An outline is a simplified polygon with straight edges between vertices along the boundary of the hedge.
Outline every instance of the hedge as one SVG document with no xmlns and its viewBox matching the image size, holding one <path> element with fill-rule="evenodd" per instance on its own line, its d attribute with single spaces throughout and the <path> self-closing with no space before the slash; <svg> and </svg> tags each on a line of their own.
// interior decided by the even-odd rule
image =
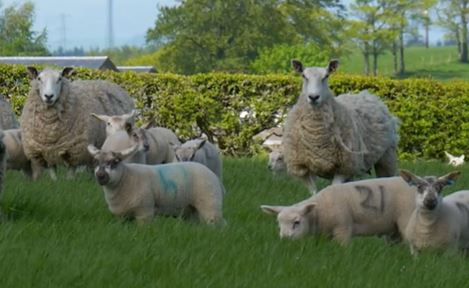
<svg viewBox="0 0 469 288">
<path fill-rule="evenodd" d="M 142 111 L 141 123 L 154 118 L 157 124 L 172 129 L 184 140 L 206 134 L 211 140 L 216 139 L 221 149 L 226 153 L 234 155 L 250 155 L 257 152 L 259 146 L 253 143 L 252 136 L 264 129 L 274 126 L 285 114 L 288 108 L 296 102 L 301 84 L 300 77 L 293 76 L 271 75 L 262 76 L 218 73 L 200 74 L 189 76 L 170 74 L 140 74 L 133 72 L 117 73 L 78 68 L 74 78 L 89 79 L 107 79 L 122 85 L 136 100 L 136 107 Z M 400 120 L 400 158 L 442 158 L 444 150 L 457 154 L 468 153 L 469 146 L 469 83 L 464 81 L 442 82 L 430 79 L 393 80 L 388 78 L 338 74 L 330 78 L 331 89 L 337 94 L 367 89 L 381 97 Z M 29 80 L 24 66 L 8 65 L 0 65 L 0 92 L 10 100 L 16 112 L 20 113 L 29 88 Z M 247 117 L 240 118 L 242 111 Z"/>
</svg>

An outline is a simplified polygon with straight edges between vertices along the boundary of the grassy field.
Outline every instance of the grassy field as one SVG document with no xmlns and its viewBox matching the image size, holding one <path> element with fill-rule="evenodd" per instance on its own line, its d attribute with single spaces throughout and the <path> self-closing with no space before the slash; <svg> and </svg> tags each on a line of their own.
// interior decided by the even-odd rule
<svg viewBox="0 0 469 288">
<path fill-rule="evenodd" d="M 431 47 L 427 49 L 424 47 L 410 47 L 405 49 L 406 73 L 403 78 L 412 77 L 430 77 L 441 80 L 460 79 L 469 79 L 469 64 L 464 64 L 458 63 L 458 54 L 456 46 L 448 46 L 444 47 Z M 341 60 L 342 64 L 340 70 L 349 73 L 357 73 L 361 74 L 363 71 L 363 57 L 358 50 L 348 55 L 344 55 Z M 393 76 L 393 60 L 390 52 L 387 52 L 380 56 L 378 62 L 379 75 Z"/>
<path fill-rule="evenodd" d="M 262 213 L 258 206 L 262 204 L 290 204 L 308 197 L 307 189 L 298 182 L 284 175 L 272 175 L 266 168 L 265 159 L 228 159 L 224 160 L 225 185 L 228 192 L 225 202 L 225 217 L 229 224 L 224 228 L 212 228 L 171 218 L 159 218 L 146 227 L 137 227 L 133 222 L 123 222 L 113 217 L 107 209 L 101 189 L 90 175 L 85 174 L 74 180 L 59 180 L 56 184 L 45 176 L 35 183 L 29 182 L 18 172 L 8 172 L 2 203 L 8 219 L 0 225 L 0 271 L 1 287 L 310 287 L 466 287 L 469 283 L 469 260 L 460 255 L 442 255 L 428 252 L 415 259 L 411 257 L 407 247 L 401 244 L 391 245 L 378 237 L 355 238 L 347 248 L 320 237 L 309 237 L 297 241 L 279 240 L 276 219 Z M 405 162 L 400 165 L 419 174 L 442 174 L 452 170 L 444 164 L 437 162 Z M 450 192 L 469 186 L 468 176 L 446 190 Z M 469 175 L 469 165 L 462 168 L 464 175 Z"/>
</svg>

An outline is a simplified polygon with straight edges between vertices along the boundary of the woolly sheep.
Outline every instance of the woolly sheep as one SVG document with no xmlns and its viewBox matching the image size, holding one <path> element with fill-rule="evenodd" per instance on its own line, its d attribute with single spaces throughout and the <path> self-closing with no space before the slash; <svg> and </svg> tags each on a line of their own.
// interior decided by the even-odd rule
<svg viewBox="0 0 469 288">
<path fill-rule="evenodd" d="M 133 99 L 118 85 L 100 80 L 85 80 L 71 81 L 66 78 L 72 73 L 73 69 L 69 67 L 64 68 L 62 72 L 48 69 L 39 72 L 33 67 L 28 67 L 28 71 L 31 77 L 31 89 L 27 100 L 24 106 L 20 121 L 22 129 L 23 145 L 26 156 L 32 161 L 33 179 L 37 179 L 43 167 L 52 166 L 63 164 L 73 168 L 83 165 L 90 165 L 93 159 L 87 152 L 87 144 L 93 144 L 100 147 L 105 139 L 105 131 L 103 123 L 89 116 L 90 113 L 109 115 L 117 115 L 130 112 L 134 107 Z"/>
<path fill-rule="evenodd" d="M 136 110 L 132 110 L 132 112 L 127 114 L 110 116 L 106 115 L 100 115 L 93 113 L 90 114 L 99 120 L 103 121 L 106 125 L 106 137 L 118 131 L 132 131 L 134 124 L 134 118 L 136 115 Z"/>
<path fill-rule="evenodd" d="M 413 210 L 415 198 L 412 193 L 416 190 L 409 186 L 399 177 L 386 177 L 331 185 L 325 188 L 318 193 L 303 201 L 290 206 L 272 206 L 264 205 L 260 208 L 268 214 L 277 215 L 277 219 L 280 229 L 280 238 L 298 238 L 308 234 L 324 234 L 333 238 L 343 244 L 347 244 L 353 235 L 381 235 L 398 236 L 403 234 L 409 218 Z"/>
<path fill-rule="evenodd" d="M 6 164 L 6 150 L 5 146 L 3 142 L 4 135 L 3 131 L 0 130 L 0 196 L 1 196 L 3 189 L 3 184 L 5 180 Z M 0 208 L 0 218 L 2 218 L 2 212 Z"/>
<path fill-rule="evenodd" d="M 193 162 L 185 162 L 155 165 L 133 164 L 123 162 L 124 159 L 137 151 L 138 144 L 121 152 L 104 152 L 89 144 L 88 150 L 98 162 L 95 172 L 96 179 L 103 189 L 110 212 L 117 216 L 134 218 L 140 223 L 144 223 L 152 219 L 153 215 L 184 216 L 182 217 L 198 216 L 199 220 L 209 224 L 224 224 L 222 210 L 224 189 L 222 184 L 214 173 L 201 164 Z"/>
<path fill-rule="evenodd" d="M 4 130 L 18 128 L 19 126 L 16 116 L 12 109 L 10 105 L 5 99 L 5 98 L 1 93 L 0 96 L 0 129 Z"/>
<path fill-rule="evenodd" d="M 405 238 L 409 246 L 412 255 L 417 256 L 418 252 L 428 248 L 445 250 L 450 249 L 469 249 L 469 190 L 455 192 L 443 198 L 441 194 L 444 187 L 453 183 L 460 176 L 460 171 L 455 171 L 440 177 L 431 176 L 423 177 L 417 176 L 406 170 L 401 170 L 401 177 L 412 186 L 417 187 L 417 191 L 412 194 L 416 199 L 414 209 L 405 232 Z"/>
<path fill-rule="evenodd" d="M 9 169 L 22 171 L 28 178 L 32 178 L 32 173 L 31 162 L 26 156 L 24 152 L 22 141 L 21 133 L 21 129 L 9 129 L 4 131 L 4 136 L 3 140 L 6 150 L 6 168 Z M 57 179 L 55 167 L 49 167 L 48 169 L 50 178 L 54 180 Z"/>
<path fill-rule="evenodd" d="M 335 97 L 328 86 L 327 79 L 338 67 L 338 60 L 332 60 L 326 68 L 312 67 L 304 68 L 300 61 L 292 60 L 292 64 L 295 70 L 303 76 L 303 82 L 302 91 L 297 102 L 287 115 L 283 138 L 284 152 L 284 157 L 289 174 L 299 177 L 305 181 L 311 193 L 316 193 L 315 180 L 317 176 L 329 179 L 333 179 L 332 183 L 341 183 L 354 177 L 368 172 L 374 167 L 378 177 L 394 176 L 396 172 L 397 160 L 396 152 L 398 141 L 397 127 L 398 123 L 397 118 L 391 115 L 386 105 L 377 97 L 366 91 L 362 91 L 358 94 L 345 94 Z"/>
<path fill-rule="evenodd" d="M 174 149 L 175 157 L 178 162 L 189 161 L 197 162 L 206 166 L 222 181 L 222 162 L 218 148 L 214 145 L 208 141 L 204 139 L 194 139 L 186 142 L 181 145 L 173 145 Z"/>
</svg>

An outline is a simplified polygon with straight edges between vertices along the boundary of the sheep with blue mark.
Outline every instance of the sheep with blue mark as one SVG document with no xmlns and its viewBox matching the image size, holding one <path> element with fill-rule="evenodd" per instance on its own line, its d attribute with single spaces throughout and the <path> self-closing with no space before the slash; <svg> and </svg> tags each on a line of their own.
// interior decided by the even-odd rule
<svg viewBox="0 0 469 288">
<path fill-rule="evenodd" d="M 152 165 L 127 163 L 123 161 L 138 150 L 138 144 L 122 151 L 102 151 L 89 144 L 88 151 L 98 162 L 95 172 L 96 179 L 103 188 L 104 194 L 109 209 L 115 216 L 134 218 L 141 224 L 151 221 L 155 215 L 178 216 L 184 218 L 197 218 L 201 221 L 208 224 L 225 224 L 222 211 L 223 203 L 224 187 L 215 174 L 203 165 L 193 162 L 187 162 Z"/>
</svg>

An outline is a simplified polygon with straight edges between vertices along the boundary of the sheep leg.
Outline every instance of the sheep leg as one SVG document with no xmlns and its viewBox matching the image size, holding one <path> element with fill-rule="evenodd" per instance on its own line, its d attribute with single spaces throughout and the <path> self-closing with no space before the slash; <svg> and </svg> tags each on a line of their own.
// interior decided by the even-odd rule
<svg viewBox="0 0 469 288">
<path fill-rule="evenodd" d="M 374 166 L 376 175 L 378 177 L 388 177 L 395 176 L 397 173 L 397 157 L 395 149 L 393 149 L 389 148 L 378 161 Z"/>
<path fill-rule="evenodd" d="M 348 244 L 350 241 L 352 234 L 352 227 L 351 229 L 350 225 L 342 225 L 338 227 L 336 227 L 333 231 L 333 238 L 337 241 L 342 245 L 344 246 Z"/>
<path fill-rule="evenodd" d="M 37 159 L 32 159 L 31 161 L 32 177 L 33 181 L 36 181 L 40 176 L 42 174 L 43 166 L 41 163 L 42 162 Z"/>
<path fill-rule="evenodd" d="M 55 166 L 50 166 L 48 169 L 49 176 L 53 181 L 57 181 L 58 177 L 57 179 L 56 168 L 56 166 L 54 165 Z"/>
<path fill-rule="evenodd" d="M 302 178 L 303 181 L 308 188 L 309 192 L 313 195 L 317 193 L 317 187 L 315 182 L 317 177 L 314 175 L 307 173 L 309 174 L 304 175 Z"/>
<path fill-rule="evenodd" d="M 332 181 L 332 184 L 340 184 L 346 182 L 347 178 L 348 179 L 347 177 L 343 175 L 335 174 Z"/>
<path fill-rule="evenodd" d="M 67 170 L 66 179 L 70 180 L 75 179 L 76 173 L 76 168 L 72 167 L 69 167 Z"/>
</svg>

